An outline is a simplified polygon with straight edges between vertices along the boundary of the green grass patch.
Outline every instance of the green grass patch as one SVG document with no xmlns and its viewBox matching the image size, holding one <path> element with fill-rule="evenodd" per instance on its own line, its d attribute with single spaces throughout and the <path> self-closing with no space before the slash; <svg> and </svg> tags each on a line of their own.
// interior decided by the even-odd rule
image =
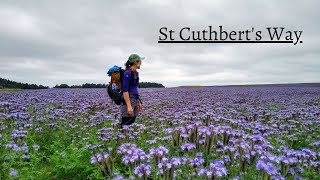
<svg viewBox="0 0 320 180">
<path fill-rule="evenodd" d="M 13 88 L 2 88 L 4 89 L 0 89 L 0 92 L 12 92 L 23 91 L 23 89 Z"/>
</svg>

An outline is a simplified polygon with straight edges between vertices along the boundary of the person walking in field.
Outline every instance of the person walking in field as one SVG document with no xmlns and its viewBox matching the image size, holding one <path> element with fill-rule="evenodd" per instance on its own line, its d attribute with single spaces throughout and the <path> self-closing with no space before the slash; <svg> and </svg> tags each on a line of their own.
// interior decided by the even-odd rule
<svg viewBox="0 0 320 180">
<path fill-rule="evenodd" d="M 120 128 L 122 128 L 124 124 L 125 125 L 130 125 L 134 123 L 136 118 L 139 114 L 139 112 L 142 112 L 142 104 L 139 93 L 139 74 L 137 70 L 140 69 L 141 64 L 141 60 L 145 59 L 136 54 L 131 54 L 125 64 L 125 70 L 123 74 L 122 84 L 123 100 L 120 105 L 121 117 L 121 123 Z"/>
</svg>

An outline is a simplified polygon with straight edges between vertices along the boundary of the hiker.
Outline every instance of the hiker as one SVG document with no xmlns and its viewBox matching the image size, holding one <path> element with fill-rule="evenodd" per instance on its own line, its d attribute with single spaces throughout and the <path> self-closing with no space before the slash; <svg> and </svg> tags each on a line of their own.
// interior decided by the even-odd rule
<svg viewBox="0 0 320 180">
<path fill-rule="evenodd" d="M 139 75 L 136 69 L 140 69 L 141 64 L 141 60 L 145 59 L 136 54 L 131 54 L 125 64 L 125 70 L 123 75 L 122 84 L 123 100 L 120 105 L 121 117 L 121 123 L 120 128 L 122 128 L 124 124 L 125 125 L 130 125 L 135 122 L 136 117 L 138 116 L 139 112 L 142 112 L 142 103 L 139 94 Z M 133 78 L 133 82 L 130 83 L 131 78 Z M 130 77 L 133 76 L 135 77 Z"/>
</svg>

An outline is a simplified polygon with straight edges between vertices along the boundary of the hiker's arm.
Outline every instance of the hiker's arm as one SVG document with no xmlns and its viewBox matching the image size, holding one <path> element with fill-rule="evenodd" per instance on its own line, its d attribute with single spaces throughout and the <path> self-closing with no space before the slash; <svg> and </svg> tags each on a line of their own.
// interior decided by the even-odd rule
<svg viewBox="0 0 320 180">
<path fill-rule="evenodd" d="M 140 97 L 139 100 L 139 104 L 138 102 L 139 111 L 142 112 L 142 103 Z"/>
<path fill-rule="evenodd" d="M 131 101 L 130 103 L 129 93 L 127 92 L 123 92 L 124 99 L 128 107 L 130 106 L 131 108 Z"/>
</svg>

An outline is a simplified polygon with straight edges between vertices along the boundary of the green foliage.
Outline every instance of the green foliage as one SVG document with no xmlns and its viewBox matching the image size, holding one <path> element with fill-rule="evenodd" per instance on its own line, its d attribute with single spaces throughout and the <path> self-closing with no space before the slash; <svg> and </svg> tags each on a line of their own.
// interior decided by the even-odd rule
<svg viewBox="0 0 320 180">
<path fill-rule="evenodd" d="M 58 179 L 62 179 L 66 177 L 72 177 L 76 179 L 85 179 L 93 173 L 94 174 L 99 174 L 94 172 L 98 172 L 96 168 L 93 166 L 88 166 L 91 155 L 91 154 L 88 149 L 84 146 L 79 147 L 74 143 L 71 144 L 64 149 L 59 147 L 63 146 L 60 141 L 55 141 L 51 146 L 52 149 L 57 148 L 55 149 L 59 149 L 54 152 L 54 154 L 50 156 L 49 161 L 52 167 L 54 167 L 52 172 L 50 173 L 55 176 L 54 177 Z"/>
<path fill-rule="evenodd" d="M 28 137 L 22 140 L 28 144 L 30 159 L 24 159 L 20 158 L 25 152 L 17 152 L 11 149 L 7 149 L 3 146 L 0 146 L 0 180 L 5 179 L 52 179 L 71 179 L 103 179 L 103 178 L 99 171 L 95 166 L 90 164 L 90 160 L 92 153 L 87 147 L 86 141 L 76 138 L 76 136 L 81 136 L 84 132 L 79 128 L 70 129 L 66 125 L 59 122 L 61 120 L 55 120 L 61 125 L 59 129 L 46 128 L 45 124 L 37 124 L 42 128 L 41 132 L 37 132 L 33 129 L 29 129 L 27 133 Z M 7 128 L 6 131 L 0 132 L 4 134 L 0 140 L 0 145 L 9 143 L 8 141 L 4 141 L 4 139 L 9 139 L 11 128 Z M 97 139 L 95 135 L 96 129 L 94 127 L 89 131 L 91 134 L 89 141 Z M 15 170 L 19 173 L 16 177 L 9 176 L 11 168 Z M 33 149 L 32 145 L 40 145 L 38 150 Z M 19 144 L 20 140 L 14 142 Z M 13 122 L 7 121 L 5 123 L 11 123 Z"/>
<path fill-rule="evenodd" d="M 62 84 L 54 86 L 54 88 L 107 88 L 108 84 L 100 84 L 88 83 L 84 83 L 86 84 L 78 85 L 73 85 L 69 86 L 68 84 Z M 166 87 L 161 84 L 153 82 L 140 82 L 139 85 L 140 88 L 163 88 Z"/>
<path fill-rule="evenodd" d="M 21 91 L 24 89 L 12 88 L 5 88 L 1 89 L 0 87 L 0 92 L 12 92 Z"/>
<path fill-rule="evenodd" d="M 69 85 L 65 84 L 59 84 L 61 85 L 57 85 L 53 88 L 70 88 Z"/>
<path fill-rule="evenodd" d="M 105 84 L 96 84 L 90 83 L 92 84 L 88 83 L 85 83 L 87 84 L 83 84 L 82 87 L 83 88 L 105 88 L 108 86 Z"/>
<path fill-rule="evenodd" d="M 27 89 L 46 89 L 50 87 L 47 86 L 33 84 L 23 83 L 13 81 L 6 79 L 0 78 L 0 89 L 6 88 L 10 88 Z"/>
<path fill-rule="evenodd" d="M 140 82 L 139 84 L 141 89 L 142 88 L 163 88 L 166 86 L 161 85 L 163 84 L 152 82 Z"/>
</svg>

